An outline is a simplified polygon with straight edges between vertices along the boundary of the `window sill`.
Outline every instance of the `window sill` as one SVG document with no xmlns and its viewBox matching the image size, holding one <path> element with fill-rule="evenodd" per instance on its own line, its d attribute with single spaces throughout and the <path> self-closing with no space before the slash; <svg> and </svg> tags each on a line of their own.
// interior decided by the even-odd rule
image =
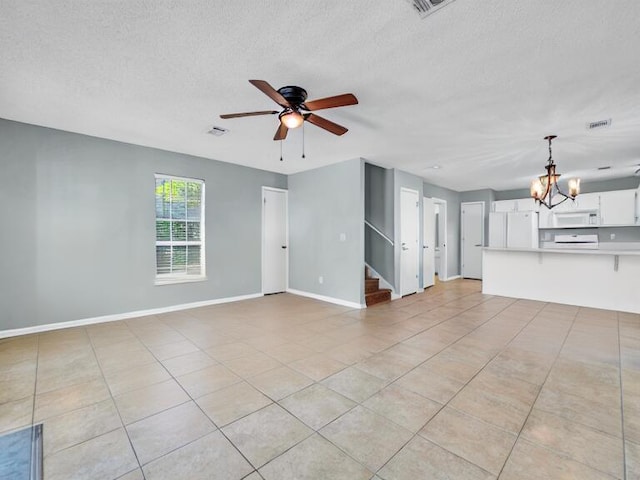
<svg viewBox="0 0 640 480">
<path fill-rule="evenodd" d="M 157 278 L 155 280 L 155 285 L 157 286 L 178 284 L 187 283 L 202 282 L 207 280 L 207 276 L 195 276 L 193 277 L 179 277 Z"/>
</svg>

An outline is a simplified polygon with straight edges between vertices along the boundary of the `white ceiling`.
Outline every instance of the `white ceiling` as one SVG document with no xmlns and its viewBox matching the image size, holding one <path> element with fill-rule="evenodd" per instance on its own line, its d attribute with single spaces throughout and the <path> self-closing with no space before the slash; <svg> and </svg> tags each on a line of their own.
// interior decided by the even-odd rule
<svg viewBox="0 0 640 480">
<path fill-rule="evenodd" d="M 286 173 L 292 173 L 356 157 L 423 176 L 427 181 L 460 191 L 487 188 L 500 190 L 527 187 L 532 176 L 542 173 L 548 155 L 543 136 L 555 133 L 554 157 L 563 176 L 580 175 L 584 180 L 631 176 L 640 163 L 640 1 L 599 2 L 580 0 L 457 0 L 422 20 L 405 0 L 377 2 L 361 0 L 284 0 L 265 2 L 246 0 L 199 0 L 177 1 L 141 0 L 1 0 L 0 5 L 0 117 Z M 246 80 L 263 78 L 276 88 L 295 84 L 306 88 L 311 99 L 349 92 L 359 97 L 359 105 L 317 112 L 350 130 L 340 138 L 309 124 L 305 129 L 306 159 L 301 159 L 301 129 L 291 131 L 283 146 L 285 160 L 280 162 L 280 144 L 272 139 L 278 124 L 276 115 L 222 120 L 221 113 L 278 109 L 277 105 Z M 611 128 L 588 132 L 585 123 L 612 118 Z M 231 130 L 220 138 L 205 133 L 213 124 Z M 596 171 L 600 166 L 613 166 L 609 171 Z"/>
</svg>

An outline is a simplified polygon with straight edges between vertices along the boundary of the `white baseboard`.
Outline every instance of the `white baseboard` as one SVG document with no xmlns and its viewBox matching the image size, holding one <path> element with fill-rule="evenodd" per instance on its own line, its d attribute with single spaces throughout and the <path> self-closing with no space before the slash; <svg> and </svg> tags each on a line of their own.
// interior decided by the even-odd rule
<svg viewBox="0 0 640 480">
<path fill-rule="evenodd" d="M 9 337 L 37 333 L 93 324 L 117 321 L 133 318 L 154 315 L 195 308 L 262 297 L 262 293 L 251 294 L 189 303 L 157 308 L 96 317 L 29 327 L 0 331 L 0 339 Z"/>
<path fill-rule="evenodd" d="M 447 279 L 440 279 L 440 281 L 447 282 L 445 281 L 450 281 L 452 280 L 461 278 L 461 276 L 459 275 L 454 275 L 456 276 L 452 276 L 445 278 Z"/>
<path fill-rule="evenodd" d="M 355 302 L 352 302 L 336 298 L 293 289 L 287 289 L 287 292 L 293 294 L 310 298 L 351 308 L 358 309 L 366 308 L 366 306 Z"/>
</svg>

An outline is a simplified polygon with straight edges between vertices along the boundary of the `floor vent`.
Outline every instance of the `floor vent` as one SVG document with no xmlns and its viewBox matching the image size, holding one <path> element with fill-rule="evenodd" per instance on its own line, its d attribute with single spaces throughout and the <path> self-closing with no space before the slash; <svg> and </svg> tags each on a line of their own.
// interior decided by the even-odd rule
<svg viewBox="0 0 640 480">
<path fill-rule="evenodd" d="M 447 5 L 451 3 L 456 0 L 405 0 L 410 4 L 411 4 L 414 10 L 418 13 L 421 18 L 424 18 Z"/>
</svg>

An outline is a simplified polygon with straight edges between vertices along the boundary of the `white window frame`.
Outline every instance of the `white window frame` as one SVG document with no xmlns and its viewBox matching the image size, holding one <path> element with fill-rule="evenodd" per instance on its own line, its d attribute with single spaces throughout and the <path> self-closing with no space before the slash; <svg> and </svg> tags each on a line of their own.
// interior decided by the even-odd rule
<svg viewBox="0 0 640 480">
<path fill-rule="evenodd" d="M 157 232 L 154 247 L 155 250 L 158 246 L 177 246 L 200 245 L 200 259 L 201 271 L 199 275 L 183 273 L 175 273 L 157 274 L 157 259 L 156 262 L 155 285 L 165 285 L 182 283 L 199 282 L 207 280 L 206 272 L 205 237 L 205 181 L 201 179 L 164 174 L 154 174 L 154 186 L 158 179 L 185 181 L 185 182 L 198 183 L 201 185 L 201 198 L 200 202 L 201 206 L 200 225 L 200 241 L 157 241 Z M 158 219 L 156 215 L 155 219 L 156 223 Z M 155 198 L 154 200 L 154 211 L 155 209 Z"/>
</svg>

